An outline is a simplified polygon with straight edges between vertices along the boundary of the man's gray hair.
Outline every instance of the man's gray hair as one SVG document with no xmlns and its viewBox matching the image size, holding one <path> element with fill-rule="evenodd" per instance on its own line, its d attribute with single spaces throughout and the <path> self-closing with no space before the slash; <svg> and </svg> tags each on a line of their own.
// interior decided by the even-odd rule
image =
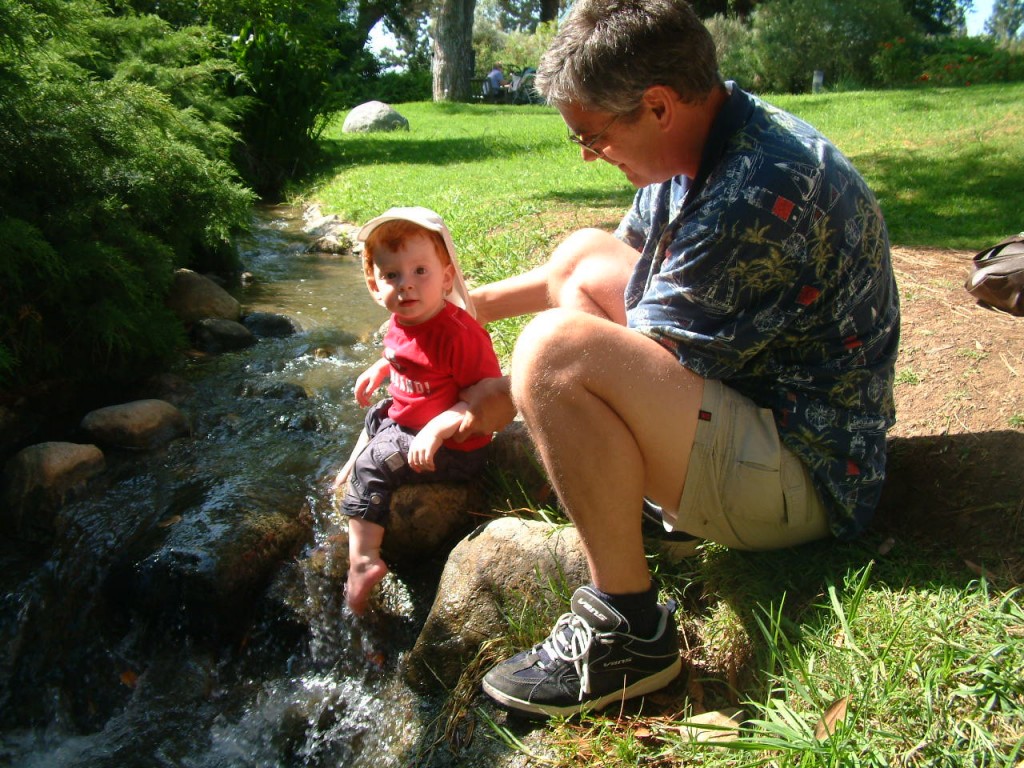
<svg viewBox="0 0 1024 768">
<path fill-rule="evenodd" d="M 685 103 L 701 102 L 721 83 L 713 39 L 689 4 L 683 0 L 578 0 L 550 46 L 541 59 L 535 82 L 537 88 L 553 106 L 573 104 L 583 108 L 625 115 L 635 111 L 640 105 L 644 93 L 650 86 L 661 85 L 671 87 Z"/>
</svg>

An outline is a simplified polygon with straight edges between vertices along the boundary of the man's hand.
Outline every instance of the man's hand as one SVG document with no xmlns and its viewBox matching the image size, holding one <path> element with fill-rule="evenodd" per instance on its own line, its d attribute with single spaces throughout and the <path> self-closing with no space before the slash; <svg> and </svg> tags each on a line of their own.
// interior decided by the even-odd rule
<svg viewBox="0 0 1024 768">
<path fill-rule="evenodd" d="M 496 377 L 482 380 L 460 392 L 460 399 L 466 403 L 467 410 L 453 439 L 458 442 L 462 442 L 471 437 L 482 435 L 490 435 L 499 431 L 511 423 L 517 413 L 510 394 L 510 381 L 508 377 Z"/>
</svg>

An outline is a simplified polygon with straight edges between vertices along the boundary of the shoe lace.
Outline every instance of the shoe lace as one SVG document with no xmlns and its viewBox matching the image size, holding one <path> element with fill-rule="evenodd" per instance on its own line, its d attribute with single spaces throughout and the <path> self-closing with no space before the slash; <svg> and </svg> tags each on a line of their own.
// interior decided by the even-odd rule
<svg viewBox="0 0 1024 768">
<path fill-rule="evenodd" d="M 590 692 L 589 663 L 589 651 L 595 639 L 599 637 L 599 633 L 578 615 L 570 612 L 560 616 L 548 637 L 541 643 L 541 647 L 551 659 L 558 658 L 565 662 L 573 664 L 580 682 L 579 700 L 582 701 L 584 694 Z"/>
</svg>

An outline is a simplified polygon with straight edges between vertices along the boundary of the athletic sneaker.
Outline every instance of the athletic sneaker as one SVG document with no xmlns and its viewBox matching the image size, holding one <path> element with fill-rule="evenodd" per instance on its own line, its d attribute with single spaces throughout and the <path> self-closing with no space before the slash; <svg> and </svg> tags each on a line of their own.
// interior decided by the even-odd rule
<svg viewBox="0 0 1024 768">
<path fill-rule="evenodd" d="M 561 616 L 545 641 L 495 666 L 483 679 L 483 690 L 502 705 L 516 711 L 533 715 L 566 716 L 589 709 L 598 709 L 615 702 L 649 693 L 664 687 L 680 673 L 681 665 L 675 623 L 672 615 L 675 605 L 659 605 L 660 619 L 654 637 L 647 639 L 632 636 L 627 620 L 587 585 L 576 590 L 572 600 L 572 611 Z"/>
</svg>

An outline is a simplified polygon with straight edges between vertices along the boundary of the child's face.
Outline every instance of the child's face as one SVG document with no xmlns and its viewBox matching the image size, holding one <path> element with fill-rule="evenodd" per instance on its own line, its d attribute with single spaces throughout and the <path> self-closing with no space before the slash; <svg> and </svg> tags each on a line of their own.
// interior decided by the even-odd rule
<svg viewBox="0 0 1024 768">
<path fill-rule="evenodd" d="M 446 295 L 452 290 L 455 269 L 450 265 L 443 265 L 432 241 L 426 235 L 416 234 L 405 239 L 395 252 L 379 246 L 373 252 L 373 279 L 367 282 L 369 289 L 375 300 L 392 313 L 399 322 L 405 325 L 418 325 L 430 319 L 443 309 Z"/>
</svg>

